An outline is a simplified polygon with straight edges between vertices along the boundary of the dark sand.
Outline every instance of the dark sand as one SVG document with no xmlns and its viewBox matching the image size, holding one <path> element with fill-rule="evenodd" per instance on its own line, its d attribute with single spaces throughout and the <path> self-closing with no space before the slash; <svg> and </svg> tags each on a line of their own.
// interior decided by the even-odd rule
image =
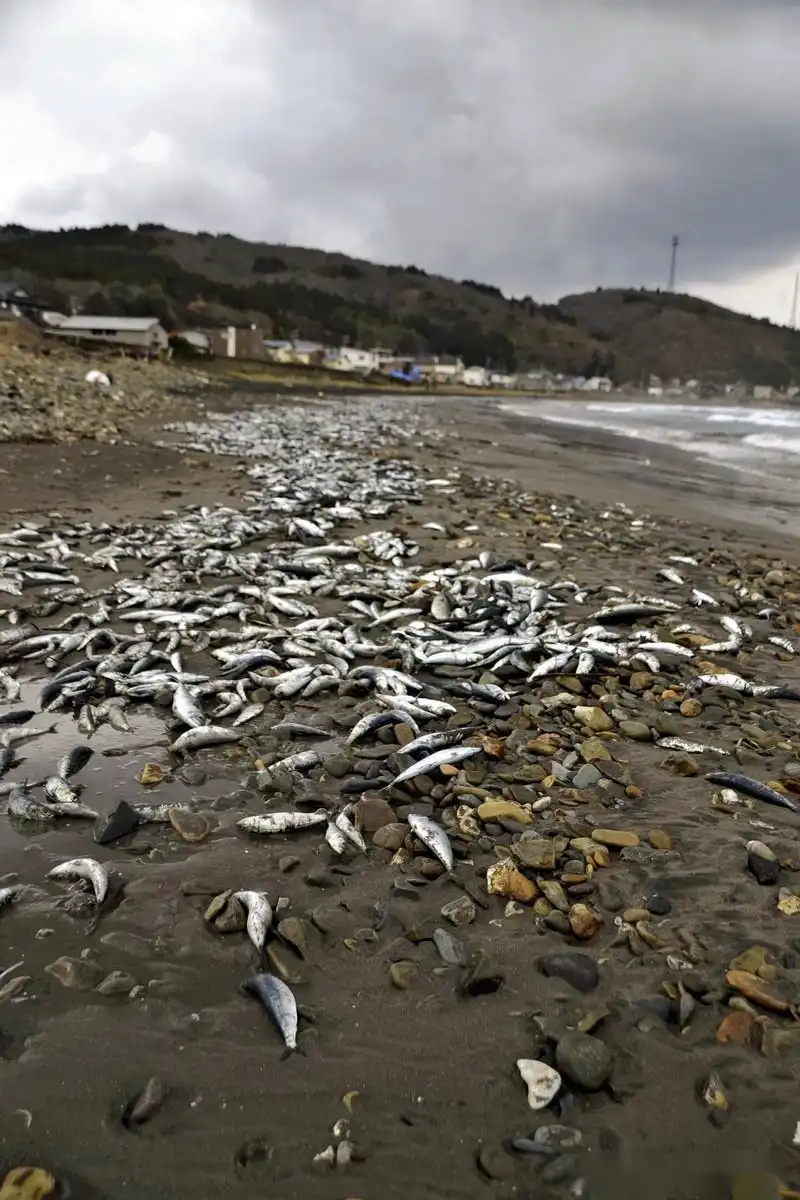
<svg viewBox="0 0 800 1200">
<path fill-rule="evenodd" d="M 761 834 L 710 807 L 711 785 L 665 773 L 656 747 L 623 742 L 641 797 L 605 814 L 609 826 L 669 832 L 675 850 L 647 867 L 617 863 L 606 873 L 630 907 L 656 886 L 668 893 L 674 910 L 657 929 L 677 948 L 699 940 L 705 955 L 691 974 L 700 1001 L 686 1032 L 665 1024 L 648 1010 L 671 973 L 660 956 L 614 947 L 614 914 L 604 909 L 605 929 L 581 948 L 601 960 L 601 986 L 588 996 L 539 973 L 538 957 L 567 948 L 562 934 L 536 931 L 529 916 L 503 918 L 503 902 L 491 897 L 475 924 L 456 932 L 472 951 L 482 948 L 506 979 L 496 994 L 464 999 L 456 995 L 457 972 L 442 967 L 428 939 L 415 945 L 403 933 L 440 924 L 439 907 L 460 894 L 446 878 L 429 883 L 417 901 L 396 899 L 377 942 L 363 936 L 394 874 L 380 856 L 354 860 L 338 889 L 316 891 L 302 877 L 330 859 L 313 834 L 248 842 L 232 834 L 246 763 L 236 754 L 198 756 L 210 779 L 189 789 L 220 824 L 209 842 L 190 850 L 156 826 L 139 832 L 129 848 L 105 848 L 98 856 L 127 878 L 125 899 L 87 940 L 84 922 L 52 910 L 52 891 L 1 915 L 2 968 L 23 959 L 30 1000 L 0 1006 L 5 1057 L 0 1105 L 3 1164 L 41 1163 L 82 1180 L 87 1196 L 177 1198 L 277 1197 L 281 1200 L 461 1200 L 568 1195 L 568 1185 L 543 1185 L 539 1160 L 498 1154 L 502 1178 L 488 1179 L 475 1168 L 476 1152 L 560 1119 L 584 1132 L 578 1174 L 589 1177 L 592 1197 L 712 1200 L 730 1195 L 730 1171 L 773 1169 L 797 1183 L 800 1163 L 790 1145 L 796 1120 L 797 1040 L 774 1057 L 716 1042 L 727 963 L 757 942 L 773 950 L 797 992 L 800 925 L 775 911 L 775 888 L 761 888 L 743 869 L 743 841 L 760 835 L 786 853 L 782 883 L 796 883 L 798 816 L 762 807 L 750 815 L 774 824 L 777 834 Z M 458 436 L 439 445 L 398 447 L 436 476 L 452 464 L 538 494 L 577 498 L 584 513 L 622 501 L 658 519 L 660 552 L 747 555 L 750 576 L 781 560 L 799 563 L 794 528 L 782 527 L 780 506 L 722 472 L 698 477 L 685 459 L 648 447 L 649 467 L 605 438 L 590 451 L 578 431 L 538 430 L 487 407 L 443 401 L 440 420 Z M 243 488 L 237 460 L 156 449 L 144 440 L 135 446 L 0 447 L 0 507 L 11 523 L 51 512 L 144 520 L 171 506 L 231 501 Z M 290 899 L 293 915 L 315 910 L 328 935 L 316 934 L 296 992 L 317 1018 L 303 1038 L 306 1054 L 281 1061 L 281 1044 L 262 1009 L 236 992 L 255 960 L 242 936 L 214 937 L 201 918 L 210 896 L 228 887 L 261 887 Z M 606 1004 L 612 1012 L 600 1028 L 616 1059 L 616 1092 L 579 1099 L 559 1117 L 529 1112 L 514 1064 L 518 1057 L 538 1057 L 533 1015 L 559 1031 Z M 461 525 L 477 524 L 470 551 L 420 529 L 426 520 L 455 520 L 449 501 L 410 509 L 391 522 L 421 541 L 423 565 L 487 548 L 524 558 L 559 530 L 505 517 L 496 497 L 477 486 L 459 499 Z M 162 721 L 144 710 L 133 713 L 134 737 L 102 730 L 96 749 L 142 747 L 119 757 L 96 757 L 85 774 L 85 801 L 109 809 L 121 797 L 144 798 L 135 776 L 145 760 L 166 761 Z M 660 591 L 653 558 L 600 544 L 578 530 L 562 566 L 578 579 Z M 87 832 L 72 830 L 22 837 L 8 830 L 0 843 L 0 868 L 38 885 L 48 868 L 66 854 L 91 853 Z M 122 969 L 150 988 L 139 999 L 112 999 L 62 988 L 43 969 L 58 956 L 86 951 L 107 970 Z M 120 1107 L 153 1074 L 175 1090 L 165 1110 L 137 1135 L 119 1127 Z M 310 1160 L 334 1140 L 330 1129 L 344 1116 L 365 1159 L 340 1172 L 320 1168 Z M 717 1129 L 698 1100 L 696 1086 L 716 1067 L 733 1099 L 730 1119 Z M 687 720 L 685 736 L 734 746 L 739 728 L 727 718 L 710 730 Z M 386 965 L 397 957 L 418 962 L 419 979 L 404 993 L 389 986 Z M 770 780 L 792 754 L 774 748 L 747 762 L 756 777 Z M 800 684 L 797 666 L 759 655 L 754 673 Z M 236 1151 L 251 1138 L 269 1146 L 265 1159 L 237 1168 Z M 188 791 L 178 779 L 149 793 L 159 800 L 178 799 Z M 276 865 L 284 854 L 297 854 L 302 865 L 286 876 Z M 60 719 L 64 746 L 75 738 L 70 717 Z M 39 768 L 35 743 L 25 749 L 32 778 Z M 695 578 L 713 591 L 715 566 Z M 785 718 L 798 719 L 799 706 L 778 705 Z M 333 717 L 340 701 L 328 699 L 320 706 Z M 62 748 L 48 740 L 48 761 Z M 355 1091 L 350 1115 L 342 1099 Z"/>
</svg>

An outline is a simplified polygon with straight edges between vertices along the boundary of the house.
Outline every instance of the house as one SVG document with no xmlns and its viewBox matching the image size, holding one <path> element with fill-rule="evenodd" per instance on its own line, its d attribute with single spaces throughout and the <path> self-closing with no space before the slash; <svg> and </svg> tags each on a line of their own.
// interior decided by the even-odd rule
<svg viewBox="0 0 800 1200">
<path fill-rule="evenodd" d="M 581 390 L 586 391 L 594 391 L 607 393 L 612 390 L 612 381 L 607 377 L 596 376 L 587 378 L 583 384 Z"/>
<path fill-rule="evenodd" d="M 18 315 L 10 309 L 0 308 L 0 355 L 13 348 L 40 349 L 44 338 L 39 328 L 25 316 Z"/>
<path fill-rule="evenodd" d="M 325 354 L 324 366 L 328 369 L 366 375 L 378 370 L 380 365 L 376 352 L 349 346 L 344 346 L 339 348 L 330 350 Z"/>
<path fill-rule="evenodd" d="M 754 385 L 752 391 L 753 399 L 757 401 L 763 401 L 773 398 L 775 389 L 768 385 Z"/>
<path fill-rule="evenodd" d="M 169 343 L 167 332 L 156 317 L 114 317 L 83 314 L 66 318 L 58 324 L 47 329 L 48 336 L 79 343 L 89 344 L 93 343 L 133 350 L 145 355 L 163 354 L 168 349 Z"/>
<path fill-rule="evenodd" d="M 496 388 L 510 388 L 514 386 L 515 381 L 515 377 L 505 372 L 491 371 L 488 377 L 489 386 Z"/>
<path fill-rule="evenodd" d="M 16 316 L 36 317 L 42 310 L 46 309 L 46 305 L 32 296 L 22 287 L 13 281 L 6 281 L 0 280 L 0 312 L 10 312 Z"/>
<path fill-rule="evenodd" d="M 328 349 L 321 343 L 301 340 L 270 340 L 264 339 L 263 346 L 267 357 L 274 362 L 287 365 L 314 366 L 322 365 Z"/>
<path fill-rule="evenodd" d="M 207 335 L 211 354 L 222 357 L 252 359 L 262 359 L 267 356 L 265 348 L 264 331 L 253 324 L 243 327 L 231 325 L 207 330 Z"/>
<path fill-rule="evenodd" d="M 446 383 L 454 383 L 461 380 L 464 369 L 463 359 L 450 355 L 420 354 L 416 359 L 416 363 L 422 375 L 437 382 Z"/>
<path fill-rule="evenodd" d="M 170 337 L 171 342 L 176 343 L 179 347 L 193 351 L 197 354 L 208 355 L 212 354 L 211 340 L 208 331 L 187 329 L 175 331 Z"/>
<path fill-rule="evenodd" d="M 488 370 L 484 367 L 476 366 L 466 367 L 463 373 L 461 381 L 466 387 L 484 387 L 488 386 Z"/>
</svg>

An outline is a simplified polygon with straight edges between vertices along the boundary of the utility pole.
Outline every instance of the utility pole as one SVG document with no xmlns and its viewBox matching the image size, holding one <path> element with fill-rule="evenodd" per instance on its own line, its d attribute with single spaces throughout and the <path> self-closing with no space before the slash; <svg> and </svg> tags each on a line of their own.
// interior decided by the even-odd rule
<svg viewBox="0 0 800 1200">
<path fill-rule="evenodd" d="M 676 273 L 677 253 L 680 240 L 679 235 L 673 235 L 671 245 L 671 257 L 669 277 L 668 288 L 669 293 L 675 291 Z"/>
<path fill-rule="evenodd" d="M 797 325 L 798 293 L 800 286 L 800 273 L 796 273 L 790 319 L 790 328 L 795 330 Z"/>
</svg>

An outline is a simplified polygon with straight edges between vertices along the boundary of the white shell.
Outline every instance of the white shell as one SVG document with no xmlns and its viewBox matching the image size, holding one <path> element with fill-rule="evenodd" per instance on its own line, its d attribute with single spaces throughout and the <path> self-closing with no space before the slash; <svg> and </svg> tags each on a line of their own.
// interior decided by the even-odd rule
<svg viewBox="0 0 800 1200">
<path fill-rule="evenodd" d="M 561 1088 L 562 1080 L 558 1071 L 544 1063 L 537 1060 L 525 1059 L 519 1059 L 516 1064 L 522 1078 L 528 1089 L 528 1103 L 531 1109 L 539 1110 L 547 1106 L 555 1097 Z"/>
</svg>

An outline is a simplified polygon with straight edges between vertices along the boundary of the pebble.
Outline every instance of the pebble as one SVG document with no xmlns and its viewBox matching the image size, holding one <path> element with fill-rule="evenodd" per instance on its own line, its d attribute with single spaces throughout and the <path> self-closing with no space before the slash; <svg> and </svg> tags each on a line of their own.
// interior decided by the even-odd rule
<svg viewBox="0 0 800 1200">
<path fill-rule="evenodd" d="M 669 851 L 672 847 L 672 840 L 670 836 L 666 831 L 659 829 L 654 829 L 649 831 L 648 836 L 648 840 L 653 848 L 663 851 Z"/>
<path fill-rule="evenodd" d="M 579 722 L 594 732 L 607 732 L 614 729 L 614 721 L 600 706 L 589 706 L 577 705 L 574 710 L 576 718 Z"/>
<path fill-rule="evenodd" d="M 551 929 L 566 936 L 572 932 L 569 918 L 562 912 L 556 909 L 547 912 L 543 919 L 546 926 Z"/>
<path fill-rule="evenodd" d="M 409 832 L 408 826 L 398 822 L 391 822 L 376 830 L 372 837 L 373 846 L 395 853 L 402 847 Z"/>
<path fill-rule="evenodd" d="M 462 994 L 474 997 L 493 993 L 499 990 L 504 981 L 504 973 L 494 965 L 488 955 L 483 950 L 479 950 L 472 955 L 461 983 Z"/>
<path fill-rule="evenodd" d="M 625 906 L 625 899 L 619 887 L 613 880 L 601 879 L 598 883 L 597 892 L 598 898 L 603 907 L 612 912 L 617 912 L 622 910 Z"/>
<path fill-rule="evenodd" d="M 599 985 L 600 979 L 597 962 L 587 954 L 578 951 L 549 954 L 539 959 L 538 968 L 545 976 L 560 978 L 582 993 L 593 991 Z"/>
<path fill-rule="evenodd" d="M 310 927 L 305 920 L 293 917 L 286 917 L 279 922 L 276 928 L 277 935 L 293 947 L 303 960 L 307 957 L 310 932 Z"/>
<path fill-rule="evenodd" d="M 592 839 L 599 844 L 615 848 L 637 846 L 641 842 L 639 837 L 634 831 L 601 828 L 592 831 Z"/>
<path fill-rule="evenodd" d="M 523 835 L 517 842 L 512 845 L 512 852 L 517 859 L 527 867 L 540 870 L 555 870 L 557 856 L 555 845 L 552 840 Z"/>
<path fill-rule="evenodd" d="M 611 1073 L 613 1060 L 610 1051 L 605 1043 L 592 1035 L 574 1032 L 570 1032 L 563 1035 L 557 1042 L 555 1053 L 556 1066 L 563 1076 L 586 1091 L 595 1091 L 600 1089 L 608 1079 Z"/>
<path fill-rule="evenodd" d="M 569 924 L 574 936 L 582 940 L 589 940 L 603 928 L 603 917 L 589 906 L 580 902 L 572 906 L 569 912 Z"/>
<path fill-rule="evenodd" d="M 703 705 L 701 701 L 693 698 L 687 698 L 680 704 L 679 709 L 681 715 L 687 718 L 693 718 L 699 716 L 703 711 Z"/>
<path fill-rule="evenodd" d="M 455 927 L 463 926 L 472 923 L 475 919 L 477 914 L 476 905 L 468 895 L 463 895 L 441 906 L 441 915 Z"/>
<path fill-rule="evenodd" d="M 107 996 L 129 994 L 137 985 L 137 980 L 131 975 L 122 971 L 116 970 L 109 973 L 96 987 L 96 991 Z"/>
<path fill-rule="evenodd" d="M 732 1043 L 740 1045 L 753 1045 L 759 1027 L 756 1019 L 752 1013 L 743 1011 L 732 1011 L 724 1017 L 716 1032 L 716 1040 L 720 1043 Z"/>
<path fill-rule="evenodd" d="M 530 1059 L 518 1059 L 516 1064 L 520 1075 L 528 1090 L 528 1106 L 535 1111 L 545 1108 L 557 1095 L 562 1085 L 562 1080 L 559 1072 L 552 1067 L 538 1060 Z"/>
<path fill-rule="evenodd" d="M 339 886 L 340 878 L 329 870 L 325 868 L 314 868 L 304 876 L 305 882 L 310 886 L 323 889 Z"/>
<path fill-rule="evenodd" d="M 688 754 L 683 754 L 676 753 L 667 756 L 661 763 L 662 768 L 679 777 L 693 777 L 699 774 L 700 768 L 696 760 Z"/>
<path fill-rule="evenodd" d="M 642 721 L 624 719 L 620 724 L 619 729 L 625 736 L 633 740 L 640 741 L 650 741 L 652 737 L 650 727 Z"/>
<path fill-rule="evenodd" d="M 209 835 L 211 828 L 209 821 L 202 815 L 176 806 L 169 809 L 169 821 L 173 828 L 183 840 L 189 843 L 199 843 L 205 840 Z"/>
<path fill-rule="evenodd" d="M 373 834 L 382 827 L 396 822 L 395 812 L 388 802 L 378 797 L 368 796 L 361 799 L 357 802 L 354 809 L 357 827 L 364 833 Z"/>
<path fill-rule="evenodd" d="M 478 1153 L 477 1160 L 480 1170 L 490 1179 L 501 1181 L 510 1178 L 513 1174 L 513 1165 L 502 1146 L 489 1145 L 481 1148 Z"/>
<path fill-rule="evenodd" d="M 633 672 L 629 678 L 628 685 L 631 691 L 637 693 L 643 692 L 652 686 L 655 681 L 655 677 L 651 673 L 642 671 L 640 672 Z"/>
<path fill-rule="evenodd" d="M 574 786 L 578 788 L 587 788 L 596 785 L 602 777 L 601 772 L 591 763 L 586 762 L 582 765 L 576 773 L 573 780 Z"/>
<path fill-rule="evenodd" d="M 76 990 L 87 991 L 94 990 L 103 979 L 105 974 L 104 970 L 97 964 L 88 960 L 71 958 L 67 956 L 62 956 L 45 967 L 46 971 L 60 982 L 64 987 Z"/>
<path fill-rule="evenodd" d="M 327 774 L 335 779 L 341 779 L 350 774 L 352 767 L 351 760 L 345 755 L 339 754 L 335 754 L 328 757 L 323 760 L 323 767 Z"/>
<path fill-rule="evenodd" d="M 41 1167 L 21 1166 L 14 1168 L 7 1173 L 0 1184 L 0 1200 L 57 1200 L 57 1197 L 66 1195 L 59 1186 L 55 1177 Z"/>
<path fill-rule="evenodd" d="M 408 960 L 404 960 L 391 963 L 388 969 L 389 978 L 393 986 L 399 990 L 406 990 L 412 986 L 416 981 L 418 974 L 418 969 L 415 963 Z"/>
<path fill-rule="evenodd" d="M 660 892 L 656 891 L 648 894 L 645 899 L 645 906 L 648 912 L 655 916 L 664 916 L 670 913 L 672 908 L 672 904 L 668 897 Z"/>
<path fill-rule="evenodd" d="M 572 1127 L 558 1124 L 540 1126 L 533 1135 L 534 1142 L 550 1151 L 561 1151 L 574 1149 L 582 1144 L 583 1138 L 581 1131 Z"/>
<path fill-rule="evenodd" d="M 565 913 L 569 911 L 570 905 L 563 888 L 561 884 L 553 880 L 539 880 L 539 887 L 542 893 L 549 902 L 556 908 Z"/>
<path fill-rule="evenodd" d="M 303 982 L 303 976 L 297 964 L 296 959 L 291 958 L 289 952 L 279 944 L 273 941 L 268 944 L 266 951 L 266 955 L 271 972 L 290 984 L 298 984 Z"/>
<path fill-rule="evenodd" d="M 287 874 L 300 865 L 301 859 L 295 855 L 283 855 L 278 860 L 278 867 L 281 873 Z"/>
<path fill-rule="evenodd" d="M 487 889 L 490 894 L 497 895 L 523 903 L 529 903 L 534 900 L 539 893 L 537 886 L 520 872 L 510 860 L 504 860 L 491 865 L 486 872 Z"/>
<path fill-rule="evenodd" d="M 466 951 L 462 942 L 446 930 L 441 928 L 434 929 L 433 940 L 434 944 L 443 962 L 451 966 L 466 966 L 468 961 Z"/>
<path fill-rule="evenodd" d="M 760 885 L 774 885 L 778 880 L 780 872 L 780 865 L 774 852 L 763 842 L 756 840 L 747 842 L 747 868 Z"/>
</svg>

